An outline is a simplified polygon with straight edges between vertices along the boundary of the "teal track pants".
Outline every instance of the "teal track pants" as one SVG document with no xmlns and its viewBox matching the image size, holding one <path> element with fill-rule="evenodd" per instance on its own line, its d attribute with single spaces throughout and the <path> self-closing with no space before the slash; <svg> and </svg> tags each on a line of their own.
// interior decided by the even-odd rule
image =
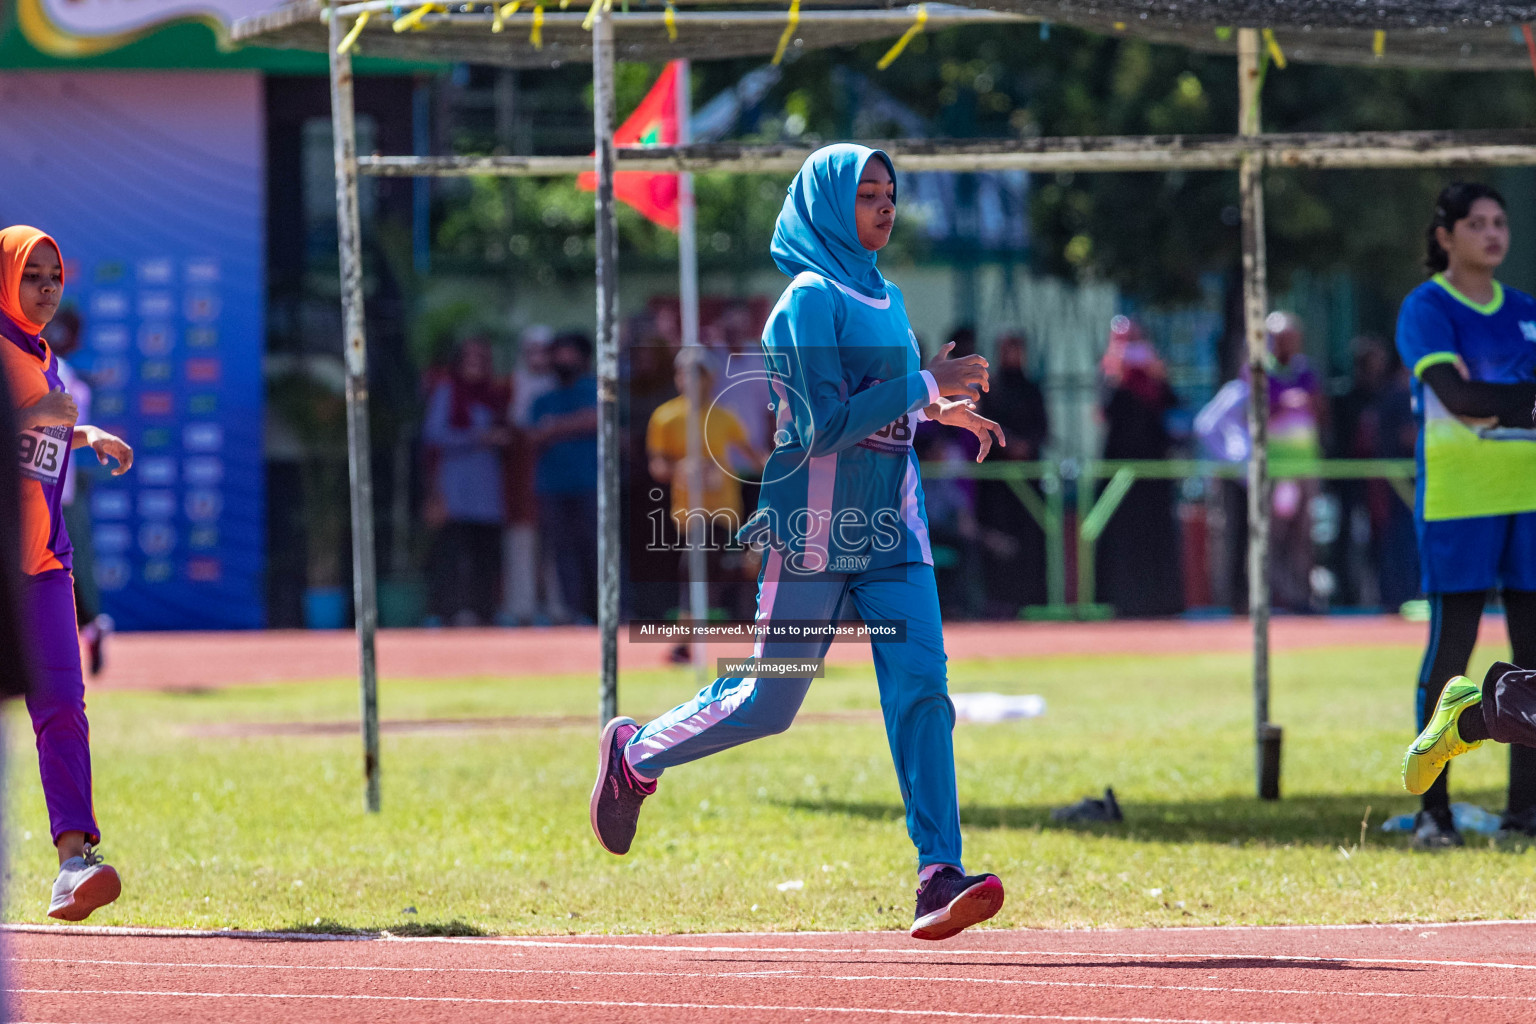
<svg viewBox="0 0 1536 1024">
<path fill-rule="evenodd" d="M 939 863 L 963 866 L 952 736 L 955 714 L 947 693 L 947 673 L 936 584 L 931 565 L 910 563 L 858 573 L 789 574 L 778 552 L 769 549 L 759 579 L 757 622 L 789 620 L 831 622 L 854 610 L 863 620 L 901 620 L 906 626 L 904 641 L 871 644 L 887 736 L 905 808 L 908 832 L 918 851 L 920 866 Z M 755 739 L 785 731 L 794 719 L 812 682 L 810 678 L 720 677 L 693 698 L 643 726 L 625 746 L 628 765 L 645 777 Z M 758 644 L 758 657 L 815 659 L 824 656 L 830 641 L 820 638 L 797 642 L 771 640 Z"/>
</svg>

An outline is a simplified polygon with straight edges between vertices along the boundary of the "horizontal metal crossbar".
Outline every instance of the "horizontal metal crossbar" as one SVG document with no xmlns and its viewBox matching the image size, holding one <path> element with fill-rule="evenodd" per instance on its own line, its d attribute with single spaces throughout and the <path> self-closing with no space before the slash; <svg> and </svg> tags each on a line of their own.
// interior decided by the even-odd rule
<svg viewBox="0 0 1536 1024">
<path fill-rule="evenodd" d="M 1344 133 L 1279 133 L 1257 136 L 1122 136 L 965 140 L 886 140 L 867 143 L 888 152 L 907 171 L 957 171 L 1014 170 L 1041 172 L 1150 172 L 1180 170 L 1236 170 L 1244 153 L 1256 153 L 1269 166 L 1332 169 L 1518 166 L 1536 164 L 1536 132 L 1444 131 Z M 642 172 L 720 171 L 779 174 L 794 173 L 815 147 L 811 144 L 769 145 L 715 144 L 617 149 L 616 168 Z M 363 173 L 386 177 L 565 176 L 592 170 L 590 156 L 374 156 L 358 159 Z"/>
</svg>

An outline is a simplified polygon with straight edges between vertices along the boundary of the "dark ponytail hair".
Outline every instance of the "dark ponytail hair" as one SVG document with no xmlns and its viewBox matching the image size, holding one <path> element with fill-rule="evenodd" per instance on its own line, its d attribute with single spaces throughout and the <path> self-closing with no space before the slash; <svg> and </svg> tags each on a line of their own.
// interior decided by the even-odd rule
<svg viewBox="0 0 1536 1024">
<path fill-rule="evenodd" d="M 1436 229 L 1443 227 L 1449 232 L 1454 230 L 1454 225 L 1469 215 L 1473 205 L 1477 200 L 1485 198 L 1493 200 L 1502 208 L 1508 208 L 1504 198 L 1495 188 L 1484 184 L 1472 182 L 1453 182 L 1442 190 L 1437 199 L 1434 214 L 1426 233 L 1426 250 L 1425 267 L 1432 274 L 1445 271 L 1448 266 L 1448 256 L 1436 239 Z"/>
</svg>

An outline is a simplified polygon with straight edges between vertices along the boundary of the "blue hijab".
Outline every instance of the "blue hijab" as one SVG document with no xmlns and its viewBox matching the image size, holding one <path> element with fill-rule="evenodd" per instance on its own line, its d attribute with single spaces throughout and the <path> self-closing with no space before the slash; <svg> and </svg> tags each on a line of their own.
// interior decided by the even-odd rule
<svg viewBox="0 0 1536 1024">
<path fill-rule="evenodd" d="M 885 152 L 847 143 L 824 147 L 810 155 L 792 182 L 777 221 L 770 251 L 776 265 L 791 278 L 808 270 L 874 298 L 882 297 L 886 284 L 876 265 L 876 253 L 864 248 L 858 240 L 854 210 L 859 180 L 868 161 L 876 156 L 885 162 L 895 182 L 894 167 Z"/>
</svg>

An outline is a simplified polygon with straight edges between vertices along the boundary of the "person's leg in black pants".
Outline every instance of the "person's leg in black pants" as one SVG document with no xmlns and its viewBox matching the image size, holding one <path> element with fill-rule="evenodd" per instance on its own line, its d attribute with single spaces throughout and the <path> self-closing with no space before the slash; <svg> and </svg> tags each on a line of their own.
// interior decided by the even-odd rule
<svg viewBox="0 0 1536 1024">
<path fill-rule="evenodd" d="M 1431 613 L 1430 637 L 1419 676 L 1417 694 L 1418 726 L 1421 731 L 1432 716 L 1446 682 L 1454 676 L 1465 674 L 1475 645 L 1486 595 L 1483 591 L 1429 594 Z M 1443 817 L 1443 824 L 1448 826 L 1450 819 L 1447 769 L 1421 797 L 1424 810 Z"/>
<path fill-rule="evenodd" d="M 598 616 L 598 582 L 600 574 L 598 551 L 597 492 L 578 494 L 574 499 L 572 507 L 573 536 L 572 543 L 577 556 L 580 576 L 584 582 L 584 597 L 582 606 L 587 618 L 595 622 Z"/>
<path fill-rule="evenodd" d="M 463 527 L 465 534 L 464 552 L 467 559 L 465 580 L 466 592 L 464 603 L 475 615 L 482 626 L 493 623 L 498 602 L 502 565 L 501 527 L 497 524 L 479 523 L 466 523 Z"/>
<path fill-rule="evenodd" d="M 1505 825 L 1529 832 L 1536 830 L 1536 749 L 1520 745 L 1510 745 L 1510 768 Z M 1536 592 L 1505 589 L 1503 595 L 1513 665 L 1536 670 Z"/>
<path fill-rule="evenodd" d="M 433 539 L 429 559 L 430 612 L 445 625 L 449 624 L 458 607 L 458 560 L 457 523 L 447 522 L 439 526 Z"/>
<path fill-rule="evenodd" d="M 560 603 L 571 616 L 580 616 L 581 592 L 572 590 L 573 582 L 569 569 L 568 530 L 565 512 L 567 500 L 563 495 L 549 494 L 540 496 L 539 501 L 540 544 L 542 553 L 553 561 L 555 573 L 560 592 Z"/>
<path fill-rule="evenodd" d="M 589 494 L 551 496 L 543 500 L 541 515 L 555 544 L 554 554 L 563 599 L 567 609 L 572 615 L 592 621 L 596 614 L 595 594 L 597 581 L 596 536 L 596 496 Z"/>
</svg>

